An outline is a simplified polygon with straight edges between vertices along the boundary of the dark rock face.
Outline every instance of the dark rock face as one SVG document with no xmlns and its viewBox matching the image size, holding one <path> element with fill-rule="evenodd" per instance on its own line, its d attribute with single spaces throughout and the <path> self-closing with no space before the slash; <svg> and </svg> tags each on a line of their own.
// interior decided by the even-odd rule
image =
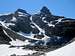
<svg viewBox="0 0 75 56">
<path fill-rule="evenodd" d="M 44 35 L 35 35 L 34 38 L 36 38 L 40 39 L 44 38 Z"/>
<path fill-rule="evenodd" d="M 22 32 L 26 34 L 31 34 L 29 33 L 35 34 L 34 38 L 37 38 L 42 39 L 44 36 L 45 35 L 49 37 L 49 39 L 47 41 L 46 46 L 47 44 L 50 48 L 51 45 L 56 46 L 57 45 L 61 45 L 66 43 L 73 39 L 75 36 L 75 19 L 67 18 L 63 16 L 58 16 L 52 15 L 52 14 L 47 7 L 44 6 L 40 11 L 41 12 L 33 15 L 31 15 L 24 10 L 20 9 L 19 9 L 13 13 L 8 15 L 4 15 L 0 16 L 0 21 L 4 22 L 6 26 L 16 32 Z M 42 40 L 37 42 L 36 44 L 36 41 L 33 40 L 29 42 L 33 43 L 34 41 L 35 45 L 41 45 L 45 43 L 44 39 L 42 42 Z M 8 38 L 7 41 L 9 41 Z"/>
<path fill-rule="evenodd" d="M 11 40 L 4 32 L 2 26 L 0 26 L 0 44 L 9 44 L 9 40 L 10 42 Z"/>
</svg>

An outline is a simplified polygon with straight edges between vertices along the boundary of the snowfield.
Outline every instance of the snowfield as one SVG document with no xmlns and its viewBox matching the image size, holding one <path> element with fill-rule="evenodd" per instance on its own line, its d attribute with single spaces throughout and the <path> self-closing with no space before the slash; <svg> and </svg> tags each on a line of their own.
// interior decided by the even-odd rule
<svg viewBox="0 0 75 56">
<path fill-rule="evenodd" d="M 0 52 L 0 56 L 10 56 L 14 54 L 19 55 L 26 55 L 31 54 L 37 51 L 28 50 L 24 50 L 21 48 L 9 48 L 9 45 L 0 45 L 0 50 L 1 50 Z"/>
<path fill-rule="evenodd" d="M 30 50 L 22 49 L 22 47 L 20 48 L 17 47 L 13 48 L 9 48 L 9 45 L 7 45 L 3 44 L 5 45 L 0 45 L 0 56 L 10 56 L 14 54 L 18 55 L 22 56 L 20 55 L 25 55 L 32 54 L 38 51 Z M 49 53 L 45 53 L 45 55 L 45 56 L 75 56 L 75 42 L 72 42 L 72 43 L 65 46 L 56 50 L 48 52 Z M 44 56 L 44 55 L 40 55 L 40 56 Z"/>
<path fill-rule="evenodd" d="M 51 56 L 49 55 L 54 56 L 75 56 L 75 42 L 73 42 L 63 47 L 53 51 L 47 53 L 46 56 Z"/>
</svg>

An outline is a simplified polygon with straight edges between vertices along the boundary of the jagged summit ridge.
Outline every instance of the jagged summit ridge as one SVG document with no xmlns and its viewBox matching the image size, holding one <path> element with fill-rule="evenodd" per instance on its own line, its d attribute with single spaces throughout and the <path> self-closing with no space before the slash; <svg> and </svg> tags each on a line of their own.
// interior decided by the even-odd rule
<svg viewBox="0 0 75 56">
<path fill-rule="evenodd" d="M 14 34 L 15 38 L 16 40 L 16 38 L 22 40 L 23 42 L 23 37 L 25 41 L 26 39 L 31 43 L 27 46 L 35 47 L 33 46 L 39 46 L 37 47 L 42 46 L 42 47 L 46 46 L 50 48 L 51 46 L 55 46 L 53 47 L 58 46 L 56 47 L 64 45 L 74 38 L 75 36 L 75 19 L 68 18 L 61 16 L 56 16 L 52 14 L 48 8 L 44 6 L 40 11 L 41 12 L 33 15 L 32 15 L 28 13 L 24 10 L 23 9 L 19 9 L 13 13 L 12 14 L 4 15 L 0 16 L 0 22 L 2 26 L 2 28 L 3 26 L 9 36 L 11 36 L 11 38 L 14 38 L 12 35 Z M 11 33 L 11 34 L 8 33 L 12 32 Z M 8 43 L 10 41 L 9 39 Z M 5 29 L 7 28 L 8 30 Z M 0 29 L 2 29 L 1 27 Z"/>
<path fill-rule="evenodd" d="M 22 9 L 17 9 L 16 12 L 28 13 L 24 10 Z"/>
</svg>

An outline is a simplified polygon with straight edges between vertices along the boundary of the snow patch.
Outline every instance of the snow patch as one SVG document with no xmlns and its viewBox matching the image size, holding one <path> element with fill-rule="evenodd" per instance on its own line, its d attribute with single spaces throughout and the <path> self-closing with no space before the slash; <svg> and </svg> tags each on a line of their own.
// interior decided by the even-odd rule
<svg viewBox="0 0 75 56">
<path fill-rule="evenodd" d="M 9 49 L 10 45 L 0 45 L 0 51 L 1 49 L 0 53 L 0 56 L 10 56 L 14 54 L 19 55 L 26 55 L 36 53 L 38 51 L 24 49 L 24 50 L 21 48 L 17 49 L 19 48 L 10 48 Z"/>
<path fill-rule="evenodd" d="M 5 24 L 4 22 L 0 21 L 0 23 L 1 23 L 3 27 L 8 28 Z"/>
<path fill-rule="evenodd" d="M 33 37 L 35 36 L 33 35 L 36 35 L 31 32 L 30 34 L 26 34 L 20 31 L 16 33 L 18 33 L 18 34 L 28 38 L 36 40 L 41 40 Z"/>
<path fill-rule="evenodd" d="M 1 23 L 3 27 L 7 28 L 11 25 L 15 26 L 14 25 L 16 24 L 12 23 L 5 23 L 5 21 L 0 21 L 0 23 Z"/>
<path fill-rule="evenodd" d="M 8 27 L 11 25 L 15 26 L 15 24 L 13 23 L 6 23 L 4 24 Z"/>
<path fill-rule="evenodd" d="M 43 20 L 47 17 L 43 17 L 42 20 L 44 23 L 49 23 L 45 20 Z"/>
<path fill-rule="evenodd" d="M 20 12 L 18 12 L 19 15 L 17 16 L 27 16 L 28 14 Z"/>
<path fill-rule="evenodd" d="M 38 26 L 38 25 L 33 22 L 32 22 L 38 29 L 40 31 L 39 34 L 43 33 L 44 35 L 45 33 L 45 31 Z"/>
<path fill-rule="evenodd" d="M 43 17 L 42 20 L 43 20 L 47 17 Z"/>
<path fill-rule="evenodd" d="M 64 18 L 59 18 L 58 20 L 54 20 L 59 22 L 55 23 L 57 24 L 63 20 L 61 19 L 65 19 Z"/>
<path fill-rule="evenodd" d="M 32 20 L 32 15 L 30 18 L 31 22 Z"/>
<path fill-rule="evenodd" d="M 51 26 L 55 27 L 55 25 L 50 23 L 48 23 L 49 28 Z"/>
<path fill-rule="evenodd" d="M 35 28 L 35 26 L 31 25 L 32 28 Z"/>
<path fill-rule="evenodd" d="M 17 19 L 14 17 L 11 19 L 11 21 L 16 22 Z"/>
<path fill-rule="evenodd" d="M 22 41 L 17 39 L 16 40 L 15 42 L 14 40 L 10 42 L 11 45 L 16 46 L 21 46 L 30 44 L 31 43 L 27 41 L 29 40 Z"/>
</svg>

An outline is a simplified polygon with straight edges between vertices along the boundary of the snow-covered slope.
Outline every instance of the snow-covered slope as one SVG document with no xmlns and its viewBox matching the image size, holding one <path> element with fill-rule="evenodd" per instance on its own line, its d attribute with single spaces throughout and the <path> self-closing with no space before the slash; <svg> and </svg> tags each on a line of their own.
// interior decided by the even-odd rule
<svg viewBox="0 0 75 56">
<path fill-rule="evenodd" d="M 0 54 L 0 56 L 10 56 L 14 54 L 21 56 L 21 55 L 25 55 L 32 54 L 38 51 L 28 50 L 24 50 L 21 48 L 16 47 L 18 48 L 9 48 L 9 45 L 0 45 L 0 51 L 1 49 Z"/>
<path fill-rule="evenodd" d="M 0 51 L 1 49 L 0 54 L 0 56 L 9 56 L 15 54 L 21 56 L 21 55 L 25 55 L 32 54 L 37 52 L 39 51 L 29 50 L 25 50 L 27 49 L 23 50 L 21 46 L 21 48 L 19 47 L 13 48 L 9 48 L 9 45 L 0 45 Z M 75 52 L 74 54 L 75 50 L 75 42 L 73 42 L 70 44 L 65 46 L 54 51 L 51 51 L 42 55 L 39 56 L 45 56 L 43 55 L 48 56 L 75 56 Z M 42 53 L 42 52 L 41 51 L 41 53 Z"/>
<path fill-rule="evenodd" d="M 54 51 L 53 51 L 46 53 L 46 56 L 51 56 L 49 55 L 54 56 L 75 56 L 75 52 L 74 54 L 75 50 L 75 41 L 73 42 L 72 43 L 65 46 Z"/>
</svg>

